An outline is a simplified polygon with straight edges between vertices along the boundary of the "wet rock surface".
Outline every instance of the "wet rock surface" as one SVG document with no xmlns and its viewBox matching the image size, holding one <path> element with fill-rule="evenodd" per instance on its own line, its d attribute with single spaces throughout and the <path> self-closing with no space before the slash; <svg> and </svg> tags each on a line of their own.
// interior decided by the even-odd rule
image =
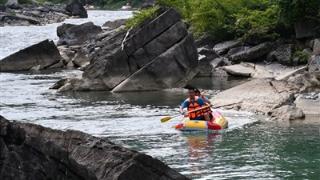
<svg viewBox="0 0 320 180">
<path fill-rule="evenodd" d="M 178 179 L 187 179 L 186 177 L 178 173 L 160 161 L 144 154 L 121 147 L 105 139 L 98 138 L 78 131 L 69 130 L 65 131 L 55 130 L 37 125 L 5 120 L 6 119 L 0 115 L 0 154 L 1 158 L 0 169 L 0 175 L 1 179 L 31 179 L 35 180 L 50 179 L 94 180 L 123 179 L 156 179 L 163 180 Z"/>
</svg>

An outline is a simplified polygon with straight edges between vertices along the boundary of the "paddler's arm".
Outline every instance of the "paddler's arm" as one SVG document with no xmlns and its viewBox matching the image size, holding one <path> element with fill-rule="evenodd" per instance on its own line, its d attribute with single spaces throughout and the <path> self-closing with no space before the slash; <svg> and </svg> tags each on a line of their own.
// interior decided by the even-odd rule
<svg viewBox="0 0 320 180">
<path fill-rule="evenodd" d="M 180 113 L 183 115 L 185 115 L 185 113 L 184 109 L 188 107 L 188 102 L 186 99 L 180 106 Z"/>
</svg>

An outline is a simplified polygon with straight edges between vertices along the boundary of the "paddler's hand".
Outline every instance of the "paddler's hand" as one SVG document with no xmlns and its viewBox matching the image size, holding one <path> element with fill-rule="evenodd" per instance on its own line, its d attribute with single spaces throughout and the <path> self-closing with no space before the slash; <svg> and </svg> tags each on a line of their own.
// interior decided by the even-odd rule
<svg viewBox="0 0 320 180">
<path fill-rule="evenodd" d="M 185 109 L 184 108 L 181 112 L 181 115 L 187 116 L 188 115 L 188 111 Z"/>
</svg>

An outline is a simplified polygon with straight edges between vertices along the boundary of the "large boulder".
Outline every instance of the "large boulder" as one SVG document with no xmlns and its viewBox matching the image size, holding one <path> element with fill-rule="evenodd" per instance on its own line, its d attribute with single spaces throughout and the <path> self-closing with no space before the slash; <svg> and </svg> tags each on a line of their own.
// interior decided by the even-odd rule
<svg viewBox="0 0 320 180">
<path fill-rule="evenodd" d="M 281 64 L 286 65 L 291 65 L 293 64 L 292 59 L 293 58 L 292 55 L 294 51 L 294 45 L 292 44 L 283 44 L 278 47 L 273 51 L 268 54 L 268 60 L 269 62 L 273 61 L 277 61 Z"/>
<path fill-rule="evenodd" d="M 23 180 L 28 179 L 38 180 L 47 179 L 54 179 L 61 180 L 65 179 L 76 180 L 112 180 L 110 179 L 119 180 L 127 179 L 136 180 L 144 179 L 165 180 L 183 180 L 187 178 L 169 167 L 160 161 L 149 156 L 114 144 L 106 139 L 96 137 L 77 131 L 68 130 L 64 131 L 55 130 L 32 124 L 22 123 L 14 121 L 8 121 L 0 115 L 0 155 L 1 159 L 0 168 L 0 179 L 7 179 Z"/>
<path fill-rule="evenodd" d="M 274 116 L 278 119 L 284 118 L 289 120 L 303 118 L 304 114 L 299 108 L 295 108 L 295 98 L 302 93 L 320 93 L 320 72 L 314 72 L 310 73 L 304 70 L 303 72 L 291 75 L 284 80 L 277 80 L 269 78 L 263 79 L 255 79 L 219 93 L 211 99 L 211 101 L 215 108 L 221 107 L 234 109 L 238 109 L 256 112 Z"/>
<path fill-rule="evenodd" d="M 182 87 L 197 74 L 198 60 L 197 50 L 192 37 L 187 31 L 186 25 L 181 21 L 180 16 L 175 10 L 170 9 L 160 11 L 157 17 L 144 23 L 143 25 L 128 31 L 120 30 L 114 31 L 111 36 L 106 36 L 95 42 L 90 55 L 90 64 L 86 67 L 81 81 L 73 81 L 77 83 L 70 89 L 87 89 L 79 86 L 81 82 L 92 90 L 96 87 L 96 90 L 113 90 L 115 92 L 131 91 L 150 90 L 157 90 L 176 87 Z M 90 86 L 94 79 L 104 84 L 97 84 Z M 105 89 L 100 88 L 105 86 Z M 67 89 L 62 87 L 60 89 Z"/>
<path fill-rule="evenodd" d="M 77 16 L 81 18 L 87 18 L 88 16 L 87 12 L 80 0 L 70 0 L 70 1 L 67 5 L 65 10 L 71 15 L 73 16 Z"/>
<path fill-rule="evenodd" d="M 58 45 L 69 45 L 67 46 L 76 45 L 80 45 L 84 43 L 84 42 L 95 38 L 97 34 L 101 32 L 102 30 L 100 26 L 95 26 L 92 22 L 88 22 L 79 25 L 67 24 L 65 23 L 61 25 L 57 28 L 57 35 L 59 38 Z"/>
<path fill-rule="evenodd" d="M 293 98 L 293 88 L 284 81 L 277 81 L 270 79 L 255 79 L 240 85 L 227 90 L 220 93 L 212 99 L 212 103 L 215 107 L 219 107 L 232 108 L 251 111 L 258 112 L 267 113 L 280 106 L 292 100 Z"/>
<path fill-rule="evenodd" d="M 37 66 L 41 69 L 45 69 L 54 64 L 59 62 L 61 59 L 61 57 L 58 50 L 53 41 L 45 40 L 36 44 L 21 50 L 5 58 L 0 61 L 0 71 L 16 71 L 29 70 L 34 67 Z"/>
<path fill-rule="evenodd" d="M 248 49 L 244 49 L 244 50 L 234 54 L 230 56 L 230 60 L 235 63 L 237 63 L 243 61 L 252 61 L 259 60 L 259 57 L 260 58 L 262 58 L 269 53 L 272 49 L 272 43 L 267 42 L 255 46 Z"/>
</svg>

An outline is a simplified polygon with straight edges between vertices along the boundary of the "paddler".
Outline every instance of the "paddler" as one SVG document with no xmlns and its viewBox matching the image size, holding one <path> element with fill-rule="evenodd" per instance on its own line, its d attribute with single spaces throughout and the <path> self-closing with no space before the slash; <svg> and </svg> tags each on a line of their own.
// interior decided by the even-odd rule
<svg viewBox="0 0 320 180">
<path fill-rule="evenodd" d="M 188 91 L 188 95 L 189 97 L 181 104 L 180 108 L 180 112 L 184 115 L 188 115 L 189 119 L 192 120 L 203 120 L 210 121 L 211 118 L 210 117 L 209 112 L 207 112 L 204 110 L 209 108 L 202 109 L 202 108 L 207 106 L 203 99 L 197 96 L 196 95 L 196 89 L 194 88 L 189 88 Z M 186 114 L 186 113 L 190 111 L 196 110 L 199 109 L 201 110 L 193 112 Z M 183 110 L 187 109 L 187 112 Z"/>
</svg>

